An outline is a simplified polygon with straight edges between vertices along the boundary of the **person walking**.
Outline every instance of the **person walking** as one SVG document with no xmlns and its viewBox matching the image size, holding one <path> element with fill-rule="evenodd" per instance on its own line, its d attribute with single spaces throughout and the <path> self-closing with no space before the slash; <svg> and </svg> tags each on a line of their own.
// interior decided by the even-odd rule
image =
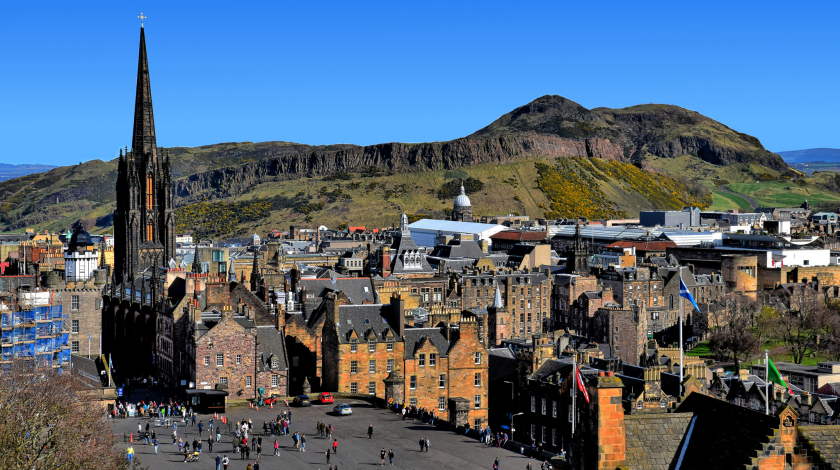
<svg viewBox="0 0 840 470">
<path fill-rule="evenodd" d="M 500 459 L 496 458 L 494 463 L 493 466 L 493 470 L 498 470 L 500 469 L 499 464 L 499 460 Z"/>
<path fill-rule="evenodd" d="M 219 442 L 221 439 L 221 428 L 217 428 L 216 431 L 216 442 Z"/>
<path fill-rule="evenodd" d="M 250 462 L 249 462 L 246 468 L 246 470 L 253 470 L 253 467 Z"/>
<path fill-rule="evenodd" d="M 251 450 L 256 450 L 257 440 L 256 438 L 252 437 L 251 442 Z"/>
<path fill-rule="evenodd" d="M 212 453 L 213 443 L 214 442 L 212 434 L 208 437 L 208 448 L 210 453 Z"/>
<path fill-rule="evenodd" d="M 244 446 L 245 454 L 245 458 L 246 460 L 250 460 L 250 448 L 246 445 Z"/>
<path fill-rule="evenodd" d="M 172 434 L 173 444 L 173 445 L 177 443 L 177 431 L 173 430 Z"/>
<path fill-rule="evenodd" d="M 428 438 L 425 438 L 425 452 L 428 452 L 429 448 L 429 446 L 430 442 Z"/>
<path fill-rule="evenodd" d="M 304 451 L 305 451 L 306 439 L 305 435 L 301 435 L 301 450 Z"/>
<path fill-rule="evenodd" d="M 384 462 L 386 454 L 384 447 L 383 447 L 380 452 L 381 462 L 381 466 L 384 466 Z"/>
<path fill-rule="evenodd" d="M 331 453 L 331 449 L 328 448 L 326 452 L 325 451 L 326 459 L 326 463 L 329 464 L 330 462 Z"/>
<path fill-rule="evenodd" d="M 373 428 L 372 424 L 370 424 L 368 429 L 367 433 L 369 437 L 369 439 L 371 439 L 373 434 Z"/>
<path fill-rule="evenodd" d="M 127 459 L 129 463 L 133 462 L 133 458 L 134 452 L 133 446 L 130 445 L 127 449 Z"/>
<path fill-rule="evenodd" d="M 222 459 L 223 469 L 224 470 L 228 470 L 229 460 L 229 459 L 226 454 Z"/>
<path fill-rule="evenodd" d="M 389 461 L 389 465 L 393 467 L 393 463 L 394 453 L 392 449 L 389 449 L 388 453 Z"/>
<path fill-rule="evenodd" d="M 154 448 L 155 454 L 158 454 L 158 442 L 157 438 L 153 438 L 152 440 Z"/>
<path fill-rule="evenodd" d="M 337 445 L 338 447 L 337 439 L 334 439 L 333 442 L 332 446 L 334 455 L 335 454 L 337 454 Z"/>
<path fill-rule="evenodd" d="M 203 426 L 203 421 L 199 421 L 198 426 L 199 433 L 199 437 L 201 437 L 204 425 Z"/>
<path fill-rule="evenodd" d="M 274 445 L 274 454 L 275 456 L 279 456 L 279 445 L 277 440 L 275 438 Z"/>
<path fill-rule="evenodd" d="M 329 440 L 332 440 L 333 428 L 331 424 L 327 427 L 328 435 L 327 439 Z"/>
<path fill-rule="evenodd" d="M 425 439 L 421 437 L 419 441 L 420 448 L 420 452 L 423 452 L 425 444 Z"/>
<path fill-rule="evenodd" d="M 257 458 L 258 460 L 261 459 L 261 444 L 258 444 L 257 447 L 256 451 L 257 453 Z"/>
<path fill-rule="evenodd" d="M 221 456 L 217 454 L 217 455 L 215 459 L 216 466 L 216 470 L 221 470 L 221 464 L 222 460 Z"/>
</svg>

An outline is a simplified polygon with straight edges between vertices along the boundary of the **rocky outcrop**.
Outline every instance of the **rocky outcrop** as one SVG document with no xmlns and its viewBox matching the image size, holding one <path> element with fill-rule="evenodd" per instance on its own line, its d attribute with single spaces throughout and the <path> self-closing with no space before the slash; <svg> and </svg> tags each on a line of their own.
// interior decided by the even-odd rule
<svg viewBox="0 0 840 470">
<path fill-rule="evenodd" d="M 295 178 L 324 176 L 341 171 L 359 171 L 369 167 L 376 167 L 382 170 L 396 172 L 405 172 L 455 169 L 483 163 L 507 163 L 522 158 L 538 156 L 545 157 L 595 157 L 605 159 L 622 159 L 622 149 L 608 140 L 599 138 L 579 140 L 565 139 L 556 136 L 526 132 L 518 134 L 486 138 L 464 138 L 446 142 L 417 144 L 391 143 L 360 147 L 348 147 L 335 150 L 316 150 L 306 153 L 291 154 L 283 153 L 240 165 L 192 174 L 175 182 L 175 193 L 182 204 L 210 196 L 235 196 L 258 184 Z"/>
</svg>

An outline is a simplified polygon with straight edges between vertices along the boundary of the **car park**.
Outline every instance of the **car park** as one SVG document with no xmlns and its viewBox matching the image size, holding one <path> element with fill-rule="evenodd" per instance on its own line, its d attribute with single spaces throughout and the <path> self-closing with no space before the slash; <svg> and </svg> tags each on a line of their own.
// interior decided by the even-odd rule
<svg viewBox="0 0 840 470">
<path fill-rule="evenodd" d="M 318 399 L 320 404 L 325 404 L 331 403 L 335 402 L 331 394 L 327 392 L 322 392 L 321 394 L 320 392 Z"/>
<path fill-rule="evenodd" d="M 293 406 L 297 406 L 302 407 L 311 406 L 310 398 L 306 395 L 299 395 L 301 396 L 296 396 L 293 401 Z"/>
<path fill-rule="evenodd" d="M 340 416 L 343 415 L 351 415 L 352 413 L 352 407 L 348 404 L 337 404 L 333 409 L 334 413 Z"/>
</svg>

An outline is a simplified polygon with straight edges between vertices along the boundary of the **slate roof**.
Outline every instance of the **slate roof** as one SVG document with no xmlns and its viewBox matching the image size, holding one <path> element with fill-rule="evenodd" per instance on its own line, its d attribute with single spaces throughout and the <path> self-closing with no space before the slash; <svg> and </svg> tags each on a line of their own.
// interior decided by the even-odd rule
<svg viewBox="0 0 840 470">
<path fill-rule="evenodd" d="M 324 297 L 327 292 L 335 291 L 336 292 L 341 291 L 350 299 L 352 304 L 359 305 L 365 302 L 374 302 L 374 289 L 370 278 L 362 277 L 334 277 L 323 279 L 300 279 L 301 285 L 306 287 L 307 294 L 312 294 L 316 297 Z"/>
<path fill-rule="evenodd" d="M 473 240 L 451 240 L 447 245 L 437 245 L 431 254 L 431 256 L 446 258 L 467 258 L 478 259 L 486 257 L 488 255 L 483 252 L 480 246 Z"/>
<path fill-rule="evenodd" d="M 530 379 L 543 381 L 556 374 L 559 372 L 562 379 L 568 376 L 573 366 L 570 362 L 563 361 L 555 359 L 548 359 L 528 378 Z"/>
<path fill-rule="evenodd" d="M 277 370 L 288 370 L 288 363 L 284 338 L 283 333 L 279 331 L 274 327 L 265 326 L 257 328 L 257 337 L 259 341 L 258 352 L 262 360 L 258 361 L 258 371 L 264 371 L 271 370 L 270 365 L 270 359 L 272 356 L 278 358 L 279 362 Z"/>
<path fill-rule="evenodd" d="M 829 469 L 840 469 L 840 426 L 836 425 L 828 426 L 821 425 L 819 426 L 799 426 L 800 432 L 807 442 L 806 446 L 811 448 L 814 453 L 818 454 L 819 458 L 825 463 L 830 465 Z"/>
<path fill-rule="evenodd" d="M 388 304 L 369 304 L 365 305 L 340 305 L 337 329 L 340 343 L 349 343 L 350 335 L 350 330 L 355 331 L 360 338 L 367 338 L 369 334 L 373 334 L 378 340 L 383 340 L 383 334 L 389 329 L 393 330 L 388 323 L 387 319 L 391 312 L 391 306 Z M 401 339 L 394 334 L 395 341 L 401 341 Z"/>
<path fill-rule="evenodd" d="M 687 413 L 657 413 L 655 414 L 638 414 L 625 416 L 626 436 L 626 458 L 627 466 L 635 470 L 670 470 L 678 459 L 680 450 L 693 416 Z"/>
<path fill-rule="evenodd" d="M 515 376 L 518 370 L 516 357 L 512 350 L 506 347 L 488 348 L 489 362 L 489 366 L 488 370 L 489 376 L 489 382 L 494 382 L 511 376 Z"/>
<path fill-rule="evenodd" d="M 410 328 L 405 330 L 404 334 L 405 344 L 405 359 L 414 359 L 416 350 L 423 345 L 424 341 L 430 341 L 438 351 L 439 357 L 447 357 L 450 344 L 443 335 L 439 328 Z"/>
<path fill-rule="evenodd" d="M 696 417 L 691 435 L 688 441 L 681 469 L 690 470 L 729 470 L 735 468 L 745 468 L 756 451 L 762 448 L 762 444 L 768 442 L 768 436 L 772 436 L 780 424 L 777 417 L 743 407 L 697 393 L 692 393 L 677 408 L 676 413 L 688 413 Z"/>
</svg>

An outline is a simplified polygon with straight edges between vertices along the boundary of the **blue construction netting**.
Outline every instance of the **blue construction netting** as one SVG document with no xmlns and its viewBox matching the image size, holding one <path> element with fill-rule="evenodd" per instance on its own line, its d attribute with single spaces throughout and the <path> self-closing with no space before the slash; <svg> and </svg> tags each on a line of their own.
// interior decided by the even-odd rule
<svg viewBox="0 0 840 470">
<path fill-rule="evenodd" d="M 64 364 L 69 363 L 70 359 L 70 351 L 68 350 L 61 350 L 60 354 L 59 355 L 60 364 Z"/>
<path fill-rule="evenodd" d="M 14 312 L 13 315 L 13 325 L 18 325 L 23 323 L 24 321 L 24 317 L 23 312 L 19 311 L 20 312 Z"/>
<path fill-rule="evenodd" d="M 13 315 L 10 311 L 10 313 L 4 313 L 0 318 L 0 325 L 5 326 L 11 326 L 12 324 L 12 319 Z"/>
<path fill-rule="evenodd" d="M 61 319 L 62 317 L 62 308 L 61 304 L 56 306 L 52 306 L 51 308 L 52 312 L 52 318 L 55 319 Z"/>
<path fill-rule="evenodd" d="M 69 334 L 61 334 L 59 338 L 61 347 L 69 345 Z M 56 345 L 57 348 L 60 345 Z"/>
<path fill-rule="evenodd" d="M 32 327 L 26 327 L 22 330 L 24 330 L 23 340 L 25 341 L 34 340 L 35 338 L 36 328 Z"/>
<path fill-rule="evenodd" d="M 14 347 L 14 355 L 17 357 L 30 357 L 34 355 L 34 351 L 35 343 L 29 343 L 27 344 L 16 344 Z"/>
<path fill-rule="evenodd" d="M 4 360 L 8 360 L 13 358 L 14 356 L 14 349 L 12 345 L 6 346 L 4 345 L 2 348 L 2 356 Z"/>
<path fill-rule="evenodd" d="M 51 317 L 50 307 L 35 307 L 35 320 L 38 321 L 48 320 L 52 318 Z"/>
<path fill-rule="evenodd" d="M 24 310 L 23 312 L 22 310 L 23 315 L 24 319 L 23 317 L 24 322 L 34 322 L 35 320 L 35 311 L 33 310 Z"/>
<path fill-rule="evenodd" d="M 52 353 L 54 344 L 54 338 L 38 338 L 36 341 L 36 353 Z"/>
</svg>

